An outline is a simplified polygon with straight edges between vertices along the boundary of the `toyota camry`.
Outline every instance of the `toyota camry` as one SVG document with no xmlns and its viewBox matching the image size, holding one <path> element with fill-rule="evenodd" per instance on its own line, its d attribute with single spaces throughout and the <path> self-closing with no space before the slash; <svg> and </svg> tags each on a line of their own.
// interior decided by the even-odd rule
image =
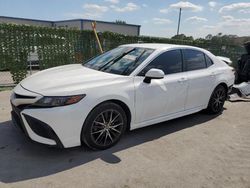
<svg viewBox="0 0 250 188">
<path fill-rule="evenodd" d="M 66 148 L 85 144 L 93 149 L 106 149 L 114 145 L 119 141 L 126 130 L 132 130 L 194 113 L 205 109 L 209 114 L 217 114 L 222 112 L 224 103 L 227 98 L 227 94 L 234 82 L 234 73 L 231 67 L 208 51 L 197 47 L 167 44 L 130 44 L 120 46 L 91 59 L 81 64 L 72 64 L 53 68 L 41 71 L 25 79 L 14 88 L 11 98 L 13 124 L 20 128 L 32 140 L 44 144 Z"/>
</svg>

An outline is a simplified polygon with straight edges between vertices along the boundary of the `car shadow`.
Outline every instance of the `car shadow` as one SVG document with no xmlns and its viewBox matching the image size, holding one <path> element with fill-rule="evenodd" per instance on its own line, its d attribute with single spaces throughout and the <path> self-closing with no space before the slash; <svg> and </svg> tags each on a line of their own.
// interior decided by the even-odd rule
<svg viewBox="0 0 250 188">
<path fill-rule="evenodd" d="M 32 179 L 46 176 L 64 171 L 87 163 L 97 159 L 101 159 L 107 163 L 112 164 L 121 162 L 121 159 L 115 155 L 115 153 L 162 137 L 172 133 L 196 126 L 215 118 L 217 116 L 207 115 L 201 112 L 195 114 L 162 123 L 139 129 L 126 133 L 120 142 L 115 146 L 107 150 L 101 151 L 92 151 L 83 146 L 69 149 L 62 149 L 52 148 L 32 142 L 21 134 L 14 126 L 13 128 L 11 121 L 8 121 L 0 123 L 0 182 L 9 183 Z"/>
</svg>

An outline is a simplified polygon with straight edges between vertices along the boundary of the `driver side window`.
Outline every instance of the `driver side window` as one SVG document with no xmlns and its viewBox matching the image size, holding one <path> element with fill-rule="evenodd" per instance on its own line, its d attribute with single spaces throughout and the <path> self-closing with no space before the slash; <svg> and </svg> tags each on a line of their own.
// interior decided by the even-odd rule
<svg viewBox="0 0 250 188">
<path fill-rule="evenodd" d="M 170 74 L 182 72 L 182 57 L 181 50 L 170 50 L 172 51 L 168 51 L 161 54 L 157 57 L 144 68 L 138 75 L 139 76 L 145 76 L 146 72 L 151 69 L 153 68 L 160 69 L 166 74 Z"/>
</svg>

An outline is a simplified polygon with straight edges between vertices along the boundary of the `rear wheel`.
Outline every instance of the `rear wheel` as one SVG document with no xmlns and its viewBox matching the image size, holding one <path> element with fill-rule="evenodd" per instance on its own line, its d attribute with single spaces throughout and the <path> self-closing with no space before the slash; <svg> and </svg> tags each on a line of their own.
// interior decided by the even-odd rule
<svg viewBox="0 0 250 188">
<path fill-rule="evenodd" d="M 116 144 L 120 139 L 126 129 L 127 123 L 127 118 L 125 113 L 123 109 L 118 105 L 114 103 L 108 102 L 109 103 L 104 103 L 98 106 L 93 110 L 91 112 L 87 118 L 84 125 L 84 129 L 81 136 L 83 141 L 91 148 L 94 149 L 99 149 L 101 150 L 109 148 Z"/>
<path fill-rule="evenodd" d="M 223 107 L 226 100 L 227 95 L 225 87 L 222 86 L 222 85 L 218 85 L 220 86 L 217 86 L 213 92 L 208 105 L 207 111 L 211 114 L 217 114 L 223 111 Z"/>
</svg>

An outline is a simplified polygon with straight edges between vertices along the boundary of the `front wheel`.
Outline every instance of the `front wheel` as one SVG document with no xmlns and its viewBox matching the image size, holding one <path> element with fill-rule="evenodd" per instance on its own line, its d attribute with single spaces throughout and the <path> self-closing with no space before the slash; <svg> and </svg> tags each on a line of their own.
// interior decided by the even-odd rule
<svg viewBox="0 0 250 188">
<path fill-rule="evenodd" d="M 217 114 L 223 111 L 223 107 L 226 100 L 227 95 L 225 87 L 224 87 L 221 85 L 220 85 L 216 87 L 211 96 L 210 99 L 207 109 L 208 113 L 213 114 Z"/>
<path fill-rule="evenodd" d="M 100 104 L 100 105 L 93 109 L 85 121 L 83 131 L 81 136 L 86 145 L 93 149 L 97 149 L 102 150 L 109 148 L 116 144 L 120 139 L 126 129 L 127 123 L 127 118 L 125 113 L 123 109 L 118 105 L 114 103 L 109 102 L 107 103 Z"/>
</svg>

